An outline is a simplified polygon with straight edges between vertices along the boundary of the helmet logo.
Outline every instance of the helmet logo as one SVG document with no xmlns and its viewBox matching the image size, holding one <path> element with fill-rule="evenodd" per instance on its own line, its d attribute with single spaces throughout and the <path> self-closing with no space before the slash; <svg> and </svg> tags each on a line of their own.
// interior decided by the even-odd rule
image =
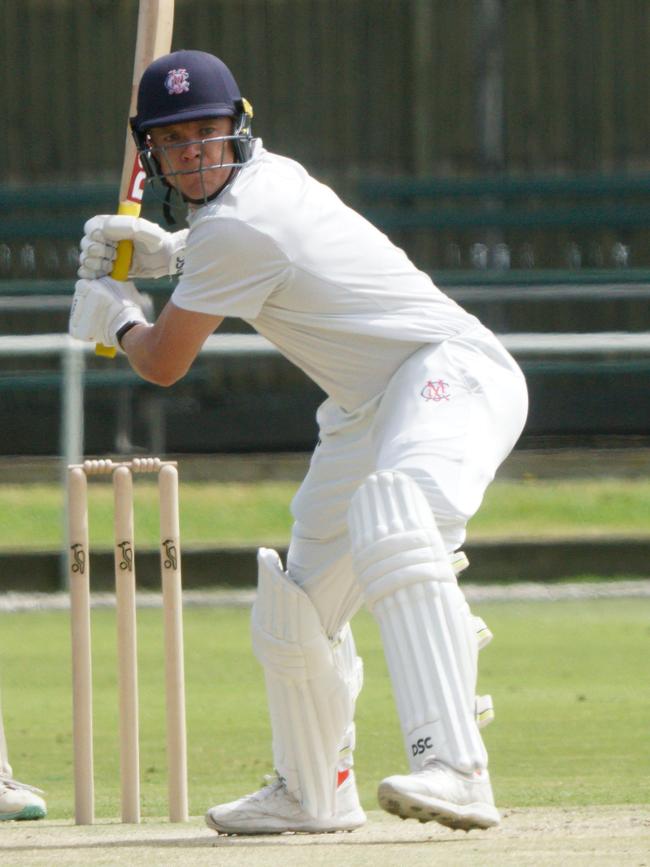
<svg viewBox="0 0 650 867">
<path fill-rule="evenodd" d="M 168 72 L 164 84 L 166 89 L 170 95 L 183 93 L 189 91 L 190 87 L 189 74 L 186 68 L 181 68 L 179 69 L 173 69 Z"/>
</svg>

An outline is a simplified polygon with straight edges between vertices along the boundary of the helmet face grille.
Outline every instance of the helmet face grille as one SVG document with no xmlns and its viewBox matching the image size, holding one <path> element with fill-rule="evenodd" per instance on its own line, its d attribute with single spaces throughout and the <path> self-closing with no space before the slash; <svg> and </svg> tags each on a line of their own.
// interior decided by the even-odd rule
<svg viewBox="0 0 650 867">
<path fill-rule="evenodd" d="M 234 168 L 243 165 L 242 160 L 238 158 L 235 148 L 233 147 L 234 159 L 227 156 L 226 147 L 227 142 L 239 143 L 242 137 L 234 135 L 226 135 L 186 141 L 180 143 L 156 147 L 150 146 L 148 150 L 149 154 L 156 162 L 159 167 L 159 174 L 165 178 L 205 172 L 225 168 Z M 173 168 L 172 152 L 193 145 L 200 147 L 199 165 L 185 170 Z M 221 144 L 219 159 L 208 158 L 205 146 Z"/>
<path fill-rule="evenodd" d="M 200 174 L 202 194 L 198 197 L 188 198 L 183 196 L 184 200 L 193 204 L 204 204 L 214 198 L 222 188 L 213 193 L 206 184 L 206 173 L 222 169 L 237 169 L 244 165 L 251 157 L 254 140 L 250 133 L 250 123 L 248 123 L 248 132 L 241 134 L 222 135 L 192 140 L 185 140 L 181 142 L 162 146 L 153 146 L 149 135 L 145 135 L 145 145 L 140 149 L 140 156 L 149 182 L 158 181 L 165 187 L 176 187 L 174 179 L 185 175 Z M 200 148 L 199 161 L 190 168 L 182 169 L 174 166 L 173 151 L 195 145 Z M 227 143 L 231 143 L 231 148 L 227 148 Z M 206 153 L 209 145 L 210 154 Z M 219 143 L 221 148 L 215 148 Z"/>
</svg>

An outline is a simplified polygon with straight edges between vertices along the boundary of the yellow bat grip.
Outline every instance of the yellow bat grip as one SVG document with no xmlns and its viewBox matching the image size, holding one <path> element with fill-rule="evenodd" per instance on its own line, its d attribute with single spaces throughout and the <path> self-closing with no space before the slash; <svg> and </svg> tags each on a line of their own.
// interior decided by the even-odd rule
<svg viewBox="0 0 650 867">
<path fill-rule="evenodd" d="M 114 279 L 120 281 L 127 281 L 133 252 L 133 243 L 129 240 L 121 240 L 117 246 L 117 255 L 110 276 Z"/>
<path fill-rule="evenodd" d="M 117 255 L 110 276 L 114 279 L 120 281 L 127 281 L 133 252 L 133 243 L 129 240 L 121 240 L 117 246 Z M 139 204 L 127 200 L 120 203 L 117 213 L 120 215 L 139 216 L 141 208 Z M 106 346 L 102 344 L 96 344 L 95 353 L 99 356 L 111 358 L 115 357 L 116 353 L 116 348 L 111 346 Z"/>
</svg>

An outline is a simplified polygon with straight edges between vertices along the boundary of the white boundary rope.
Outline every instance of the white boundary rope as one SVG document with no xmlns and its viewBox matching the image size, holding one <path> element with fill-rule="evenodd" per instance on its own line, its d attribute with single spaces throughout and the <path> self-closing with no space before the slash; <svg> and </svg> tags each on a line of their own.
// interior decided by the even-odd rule
<svg viewBox="0 0 650 867">
<path fill-rule="evenodd" d="M 613 581 L 544 583 L 540 582 L 523 582 L 510 584 L 462 585 L 464 593 L 469 603 L 511 602 L 558 602 L 562 601 L 627 598 L 650 598 L 650 579 Z M 36 611 L 69 611 L 69 596 L 66 592 L 50 593 L 28 593 L 8 592 L 0 595 L 0 614 Z M 252 587 L 239 590 L 224 589 L 206 590 L 183 590 L 183 608 L 198 607 L 249 608 L 253 604 L 256 592 Z M 136 599 L 138 608 L 161 608 L 163 594 L 154 592 L 138 592 Z M 91 593 L 91 604 L 94 609 L 115 608 L 115 594 L 107 592 Z"/>
</svg>

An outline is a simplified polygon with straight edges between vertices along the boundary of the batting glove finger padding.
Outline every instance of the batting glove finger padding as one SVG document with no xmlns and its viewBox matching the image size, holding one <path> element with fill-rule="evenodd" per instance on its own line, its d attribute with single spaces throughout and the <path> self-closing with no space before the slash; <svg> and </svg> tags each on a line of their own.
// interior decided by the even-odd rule
<svg viewBox="0 0 650 867">
<path fill-rule="evenodd" d="M 122 326 L 130 322 L 147 323 L 139 301 L 139 294 L 133 283 L 116 281 L 106 276 L 97 280 L 82 279 L 76 282 L 69 323 L 69 334 L 76 339 L 101 343 L 106 346 L 118 346 L 116 334 Z"/>
<path fill-rule="evenodd" d="M 134 246 L 132 259 L 129 271 L 129 277 L 154 278 L 178 274 L 182 270 L 185 244 L 188 230 L 172 233 L 166 231 L 156 224 L 141 218 L 122 215 L 97 215 L 86 222 L 81 245 L 79 276 L 88 279 L 95 279 L 111 271 L 112 263 L 107 270 L 102 270 L 108 262 L 113 263 L 117 242 L 124 240 L 132 241 Z"/>
<path fill-rule="evenodd" d="M 96 279 L 110 274 L 117 252 L 117 244 L 93 240 L 86 235 L 81 239 L 80 250 L 78 276 L 85 279 Z"/>
</svg>

